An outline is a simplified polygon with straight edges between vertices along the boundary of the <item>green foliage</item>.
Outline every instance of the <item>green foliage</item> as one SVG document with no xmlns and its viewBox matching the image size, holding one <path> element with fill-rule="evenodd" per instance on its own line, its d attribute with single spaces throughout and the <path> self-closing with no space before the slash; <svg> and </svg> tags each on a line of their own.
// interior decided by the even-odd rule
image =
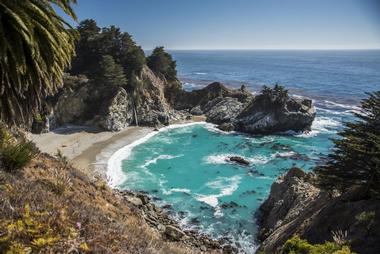
<svg viewBox="0 0 380 254">
<path fill-rule="evenodd" d="M 125 32 L 121 32 L 120 29 L 114 26 L 99 28 L 94 20 L 88 19 L 81 22 L 80 23 L 77 29 L 81 36 L 76 47 L 76 56 L 73 60 L 71 72 L 73 74 L 83 74 L 90 78 L 96 78 L 101 70 L 101 64 L 106 56 L 111 56 L 114 62 L 121 67 L 128 79 L 130 79 L 131 75 L 140 73 L 145 63 L 145 55 L 141 47 L 137 46 L 130 35 Z"/>
<path fill-rule="evenodd" d="M 100 70 L 97 77 L 95 78 L 96 82 L 107 87 L 108 86 L 120 86 L 125 87 L 127 84 L 127 79 L 125 75 L 122 67 L 114 61 L 113 57 L 109 55 L 104 55 L 100 63 Z"/>
<path fill-rule="evenodd" d="M 366 187 L 370 195 L 380 197 L 380 105 L 380 91 L 372 93 L 368 93 L 369 97 L 361 102 L 361 111 L 356 113 L 357 121 L 345 124 L 345 129 L 339 133 L 341 139 L 334 139 L 335 147 L 326 164 L 316 169 L 321 187 L 331 188 L 331 186 L 343 191 L 355 185 Z"/>
<path fill-rule="evenodd" d="M 24 167 L 31 161 L 35 154 L 34 146 L 32 142 L 17 142 L 6 130 L 1 130 L 0 151 L 0 161 L 3 168 L 9 171 L 13 171 Z"/>
<path fill-rule="evenodd" d="M 26 123 L 32 118 L 33 114 L 40 105 L 41 100 L 46 96 L 55 93 L 62 83 L 64 69 L 70 65 L 71 58 L 74 54 L 74 46 L 77 34 L 64 19 L 57 15 L 54 6 L 59 8 L 72 18 L 77 19 L 70 5 L 76 0 L 48 0 L 44 1 L 34 0 L 25 1 L 3 0 L 0 3 L 0 78 L 0 118 L 9 123 Z"/>
<path fill-rule="evenodd" d="M 151 55 L 147 58 L 147 64 L 156 74 L 164 76 L 168 81 L 172 81 L 176 79 L 176 62 L 173 60 L 171 55 L 164 50 L 164 47 L 156 47 L 153 51 Z"/>
<path fill-rule="evenodd" d="M 272 106 L 284 106 L 287 101 L 289 97 L 288 92 L 283 86 L 276 84 L 273 88 L 271 88 L 265 85 L 263 87 L 260 95 L 258 95 L 256 99 L 261 101 Z"/>
<path fill-rule="evenodd" d="M 284 254 L 353 254 L 355 253 L 351 251 L 349 246 L 343 246 L 338 244 L 334 242 L 326 242 L 323 244 L 311 244 L 307 241 L 299 238 L 298 236 L 295 236 L 290 239 L 286 241 L 282 248 L 281 253 Z"/>
<path fill-rule="evenodd" d="M 375 218 L 376 214 L 375 211 L 370 211 L 372 212 L 362 212 L 355 217 L 358 223 L 362 225 L 366 228 L 367 232 L 369 232 L 375 222 Z"/>
</svg>

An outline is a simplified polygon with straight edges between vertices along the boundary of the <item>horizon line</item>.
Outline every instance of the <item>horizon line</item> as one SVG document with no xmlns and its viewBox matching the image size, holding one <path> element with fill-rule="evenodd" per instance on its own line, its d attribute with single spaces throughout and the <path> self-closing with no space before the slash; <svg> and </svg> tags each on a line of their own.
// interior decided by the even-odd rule
<svg viewBox="0 0 380 254">
<path fill-rule="evenodd" d="M 235 48 L 218 49 L 206 48 L 192 48 L 194 49 L 188 48 L 165 48 L 166 50 L 173 51 L 359 51 L 376 50 L 380 50 L 380 46 L 379 48 L 241 48 L 243 49 Z M 151 48 L 147 49 L 143 50 L 150 51 L 154 49 L 155 48 Z"/>
</svg>

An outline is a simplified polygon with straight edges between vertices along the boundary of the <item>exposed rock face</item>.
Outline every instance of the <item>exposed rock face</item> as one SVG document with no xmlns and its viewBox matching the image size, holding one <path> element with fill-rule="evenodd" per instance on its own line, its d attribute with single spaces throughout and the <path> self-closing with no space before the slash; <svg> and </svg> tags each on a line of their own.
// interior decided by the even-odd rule
<svg viewBox="0 0 380 254">
<path fill-rule="evenodd" d="M 237 116 L 234 122 L 237 130 L 244 132 L 255 134 L 263 134 L 277 132 L 281 132 L 289 130 L 296 131 L 305 131 L 310 130 L 311 126 L 316 114 L 316 112 L 311 100 L 291 97 L 283 106 L 279 107 L 265 105 L 260 102 L 255 100 Z"/>
<path fill-rule="evenodd" d="M 168 125 L 171 120 L 177 120 L 184 116 L 178 113 L 167 103 L 164 92 L 165 91 L 166 81 L 156 76 L 149 68 L 145 66 L 135 82 L 141 85 L 137 95 L 139 100 L 135 102 L 133 98 L 123 87 L 107 87 L 87 81 L 80 81 L 73 77 L 70 77 L 71 86 L 65 89 L 58 95 L 54 104 L 54 114 L 59 125 L 70 123 L 90 125 L 98 126 L 106 130 L 115 131 L 119 131 L 132 124 L 137 124 L 147 126 Z"/>
<path fill-rule="evenodd" d="M 113 96 L 109 102 L 109 105 L 105 107 L 105 112 L 101 115 L 99 121 L 98 119 L 98 124 L 103 128 L 107 130 L 114 131 L 119 131 L 123 129 L 128 126 L 132 122 L 134 118 L 133 114 L 133 110 L 130 97 L 128 99 L 128 95 L 124 89 L 120 88 L 117 92 L 115 96 Z"/>
<path fill-rule="evenodd" d="M 315 117 L 316 112 L 311 100 L 291 97 L 282 105 L 278 105 L 264 100 L 259 96 L 255 97 L 244 88 L 236 90 L 229 89 L 219 83 L 215 82 L 202 89 L 189 92 L 183 92 L 179 97 L 177 107 L 187 107 L 191 108 L 190 113 L 195 114 L 205 113 L 207 121 L 216 124 L 221 125 L 221 128 L 227 131 L 236 130 L 243 132 L 254 134 L 266 134 L 291 130 L 296 132 L 310 130 L 313 121 Z"/>
<path fill-rule="evenodd" d="M 194 90 L 190 92 L 180 90 L 176 96 L 174 107 L 176 109 L 190 109 L 199 106 L 202 110 L 204 106 L 215 98 L 226 97 L 236 98 L 239 102 L 243 103 L 248 102 L 253 98 L 253 95 L 244 89 L 244 88 L 236 90 L 230 89 L 226 87 L 222 84 L 218 82 L 214 82 L 203 88 L 198 90 Z"/>
<path fill-rule="evenodd" d="M 203 110 L 205 113 L 208 121 L 216 124 L 220 124 L 229 122 L 233 122 L 235 118 L 244 108 L 245 104 L 241 102 L 236 98 L 228 97 L 220 97 L 215 99 L 214 99 L 206 104 L 203 108 Z"/>
<path fill-rule="evenodd" d="M 347 240 L 351 242 L 353 250 L 359 253 L 380 253 L 380 232 L 377 230 L 380 225 L 380 200 L 372 199 L 368 199 L 362 190 L 356 188 L 340 196 L 334 197 L 314 186 L 312 182 L 314 177 L 311 173 L 307 174 L 298 168 L 293 168 L 285 175 L 279 178 L 272 186 L 269 198 L 260 206 L 260 231 L 258 237 L 262 243 L 261 248 L 265 253 L 279 253 L 281 247 L 287 239 L 296 234 L 312 243 L 322 243 L 326 241 L 333 241 L 332 236 L 332 232 L 336 232 L 340 230 L 347 233 Z M 360 219 L 361 214 L 370 214 L 374 215 L 368 219 Z"/>
</svg>

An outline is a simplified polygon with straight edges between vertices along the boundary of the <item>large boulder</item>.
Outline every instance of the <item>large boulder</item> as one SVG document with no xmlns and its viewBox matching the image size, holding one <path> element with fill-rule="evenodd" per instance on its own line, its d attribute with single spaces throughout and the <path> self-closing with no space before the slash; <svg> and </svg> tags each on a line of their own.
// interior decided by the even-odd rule
<svg viewBox="0 0 380 254">
<path fill-rule="evenodd" d="M 134 120 L 132 103 L 127 93 L 123 88 L 119 88 L 115 95 L 109 100 L 109 104 L 105 106 L 104 110 L 100 117 L 96 121 L 99 126 L 107 130 L 112 131 L 118 131 L 122 130 L 131 124 Z"/>
<path fill-rule="evenodd" d="M 236 117 L 234 122 L 237 130 L 240 131 L 253 134 L 266 134 L 276 132 L 282 132 L 290 130 L 297 132 L 310 130 L 311 126 L 316 114 L 316 111 L 311 100 L 307 99 L 290 97 L 283 105 L 275 105 L 265 104 L 261 101 L 256 99 L 249 105 Z"/>
<path fill-rule="evenodd" d="M 288 173 L 281 177 L 272 185 L 269 197 L 259 208 L 259 224 L 260 228 L 258 238 L 261 242 L 261 250 L 265 253 L 280 253 L 281 248 L 286 241 L 296 234 L 312 243 L 323 243 L 326 241 L 334 241 L 333 236 L 333 232 L 342 232 L 346 237 L 344 240 L 350 243 L 354 251 L 360 253 L 380 253 L 380 232 L 377 230 L 380 225 L 380 200 L 368 197 L 362 188 L 353 188 L 342 195 L 333 195 L 319 188 L 314 184 L 315 180 L 315 176 L 311 173 L 306 173 L 297 168 L 292 168 Z"/>
</svg>

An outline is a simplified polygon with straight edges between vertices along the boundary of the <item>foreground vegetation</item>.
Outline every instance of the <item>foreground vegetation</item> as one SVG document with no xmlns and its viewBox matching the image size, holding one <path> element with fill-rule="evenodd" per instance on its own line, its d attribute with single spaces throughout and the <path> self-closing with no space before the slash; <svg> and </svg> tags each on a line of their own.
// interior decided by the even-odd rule
<svg viewBox="0 0 380 254">
<path fill-rule="evenodd" d="M 92 180 L 86 175 L 72 167 L 61 153 L 56 158 L 37 152 L 32 159 L 25 161 L 19 156 L 13 157 L 13 162 L 22 162 L 24 168 L 10 171 L 5 169 L 2 164 L 0 171 L 0 253 L 157 253 L 197 253 L 178 243 L 166 242 L 159 233 L 146 224 L 120 195 L 115 194 L 104 181 L 96 179 Z M 24 144 L 20 135 L 15 146 Z M 1 160 L 5 156 L 0 149 Z M 2 129 L 3 133 L 7 130 Z"/>
<path fill-rule="evenodd" d="M 350 247 L 344 243 L 330 242 L 326 242 L 323 244 L 311 244 L 307 241 L 299 238 L 298 236 L 294 236 L 294 237 L 286 241 L 282 249 L 281 253 L 284 254 L 354 254 L 354 252 L 351 252 Z"/>
<path fill-rule="evenodd" d="M 47 95 L 53 95 L 62 84 L 64 69 L 70 65 L 71 59 L 75 52 L 75 41 L 78 37 L 76 31 L 64 20 L 57 14 L 52 5 L 53 3 L 70 17 L 77 19 L 71 7 L 75 0 L 48 0 L 44 1 L 36 0 L 23 1 L 3 0 L 0 3 L 0 106 L 0 118 L 4 121 L 11 123 L 28 123 Z"/>
<path fill-rule="evenodd" d="M 332 189 L 332 187 L 344 192 L 355 186 L 362 186 L 366 189 L 370 197 L 380 198 L 380 91 L 372 93 L 369 93 L 367 98 L 362 101 L 360 112 L 355 112 L 355 116 L 359 119 L 355 122 L 346 123 L 345 129 L 339 133 L 341 138 L 334 140 L 335 147 L 329 158 L 328 162 L 315 170 L 319 178 L 321 187 Z"/>
</svg>

